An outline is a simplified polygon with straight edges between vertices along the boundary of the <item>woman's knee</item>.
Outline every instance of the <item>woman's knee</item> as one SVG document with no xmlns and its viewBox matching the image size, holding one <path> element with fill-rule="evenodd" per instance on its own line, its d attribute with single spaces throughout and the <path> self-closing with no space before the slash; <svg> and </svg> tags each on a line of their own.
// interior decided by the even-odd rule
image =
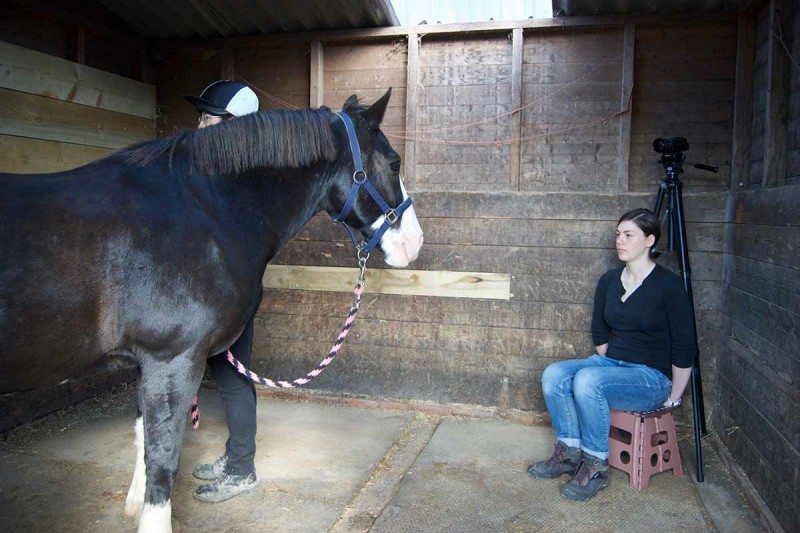
<svg viewBox="0 0 800 533">
<path fill-rule="evenodd" d="M 564 382 L 572 377 L 563 364 L 563 362 L 557 362 L 551 364 L 546 367 L 542 375 L 541 381 L 542 385 L 542 390 L 544 395 L 549 395 L 561 386 Z"/>
<path fill-rule="evenodd" d="M 585 398 L 599 398 L 602 394 L 602 369 L 596 368 L 585 368 L 578 371 L 575 375 L 573 383 L 573 393 L 576 399 Z"/>
</svg>

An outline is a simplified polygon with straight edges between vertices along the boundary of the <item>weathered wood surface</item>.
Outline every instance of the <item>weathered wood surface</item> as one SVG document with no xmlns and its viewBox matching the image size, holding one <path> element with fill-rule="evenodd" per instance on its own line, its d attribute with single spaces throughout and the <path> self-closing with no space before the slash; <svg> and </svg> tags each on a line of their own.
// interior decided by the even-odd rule
<svg viewBox="0 0 800 533">
<path fill-rule="evenodd" d="M 745 13 L 741 13 L 738 22 L 737 45 L 736 83 L 734 105 L 734 114 L 731 177 L 731 190 L 737 190 L 749 187 L 750 171 L 753 104 L 753 88 L 755 41 L 755 21 L 753 17 Z"/>
<path fill-rule="evenodd" d="M 424 271 L 406 269 L 398 270 L 371 268 L 366 273 L 367 292 L 371 294 L 397 294 L 411 296 L 432 296 L 458 298 L 508 300 L 510 296 L 510 277 L 505 274 L 472 272 Z M 352 286 L 358 274 L 358 268 L 270 264 L 266 269 L 263 280 L 264 287 L 280 289 L 284 288 L 315 291 L 353 292 Z"/>
<path fill-rule="evenodd" d="M 619 120 L 614 118 L 590 127 L 582 126 L 613 115 L 620 110 L 620 92 L 622 88 L 623 30 L 585 30 L 566 35 L 538 35 L 526 36 L 523 54 L 523 105 L 532 105 L 523 111 L 522 135 L 529 140 L 523 141 L 520 191 L 617 191 L 619 184 L 619 157 L 621 133 Z"/>
<path fill-rule="evenodd" d="M 107 148 L 120 148 L 144 140 L 155 137 L 155 125 L 153 120 L 72 103 L 6 89 L 0 89 L 0 134 Z"/>
<path fill-rule="evenodd" d="M 627 24 L 624 30 L 622 74 L 622 85 L 620 97 L 620 111 L 626 111 L 620 117 L 619 161 L 618 178 L 620 191 L 625 192 L 629 191 L 629 176 L 631 128 L 633 105 L 633 94 L 635 51 L 635 34 L 636 28 L 634 24 Z"/>
<path fill-rule="evenodd" d="M 308 45 L 295 45 L 291 46 L 246 48 L 235 48 L 234 57 L 238 81 L 250 83 L 259 98 L 261 110 L 272 109 L 285 109 L 290 108 L 283 101 L 298 108 L 308 108 L 311 91 L 310 84 L 310 58 Z M 276 100 L 270 96 L 280 99 Z"/>
<path fill-rule="evenodd" d="M 792 15 L 791 0 L 769 0 L 769 26 L 772 34 L 768 40 L 767 72 L 768 76 L 764 134 L 764 158 L 763 183 L 767 186 L 778 186 L 785 183 L 787 160 L 787 124 L 789 109 L 789 94 L 790 60 L 783 47 L 786 43 L 782 44 L 774 34 L 786 36 L 791 34 L 791 21 Z"/>
<path fill-rule="evenodd" d="M 42 173 L 63 171 L 81 166 L 110 152 L 110 149 L 52 141 L 4 135 L 0 135 L 0 172 L 19 173 Z"/>
<path fill-rule="evenodd" d="M 755 47 L 753 69 L 753 84 L 752 89 L 753 93 L 751 139 L 750 166 L 748 185 L 758 185 L 762 183 L 764 170 L 764 153 L 767 95 L 769 79 L 769 68 L 768 70 L 770 42 L 769 23 L 769 2 L 766 2 L 759 12 L 755 22 Z"/>
<path fill-rule="evenodd" d="M 156 86 L 106 72 L 57 57 L 0 41 L 0 88 L 23 92 L 87 106 L 149 119 L 155 119 L 156 105 Z"/>
<path fill-rule="evenodd" d="M 634 71 L 634 108 L 632 120 L 630 175 L 630 190 L 653 190 L 664 177 L 664 172 L 652 147 L 654 138 L 681 136 L 686 137 L 691 145 L 686 158 L 692 162 L 703 162 L 721 167 L 719 173 L 715 174 L 687 168 L 682 180 L 688 191 L 718 191 L 727 189 L 730 174 L 731 142 L 733 123 L 734 76 L 736 61 L 737 27 L 735 23 L 721 23 L 708 26 L 659 27 L 653 26 L 636 27 L 636 57 Z M 693 73 L 711 69 L 704 78 Z"/>
<path fill-rule="evenodd" d="M 793 184 L 800 183 L 800 91 L 797 90 L 800 85 L 800 65 L 791 61 L 790 73 L 789 110 L 787 140 L 787 162 L 786 183 Z M 795 2 L 792 17 L 792 26 L 791 35 L 796 36 L 800 35 L 800 10 Z M 800 39 L 794 37 L 789 44 L 793 58 L 800 57 Z"/>
<path fill-rule="evenodd" d="M 159 137 L 169 136 L 181 129 L 196 128 L 198 121 L 198 112 L 183 97 L 187 95 L 199 95 L 207 85 L 218 79 L 221 67 L 221 57 L 219 51 L 207 50 L 199 54 L 185 51 L 162 51 L 157 55 L 156 68 L 158 99 L 158 116 L 157 125 Z M 234 64 L 238 63 L 234 56 Z"/>
</svg>

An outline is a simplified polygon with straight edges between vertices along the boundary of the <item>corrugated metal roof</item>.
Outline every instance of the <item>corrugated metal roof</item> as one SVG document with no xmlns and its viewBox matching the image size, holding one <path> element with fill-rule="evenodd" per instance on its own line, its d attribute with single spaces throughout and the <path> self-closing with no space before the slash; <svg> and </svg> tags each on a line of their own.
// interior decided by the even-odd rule
<svg viewBox="0 0 800 533">
<path fill-rule="evenodd" d="M 146 39 L 171 40 L 222 37 L 238 35 L 254 35 L 309 31 L 380 27 L 398 25 L 398 20 L 389 0 L 97 0 L 106 8 L 118 16 L 133 30 Z"/>
<path fill-rule="evenodd" d="M 553 12 L 553 17 L 564 16 L 618 15 L 641 13 L 670 13 L 688 11 L 707 11 L 736 10 L 740 8 L 741 0 L 552 0 Z"/>
</svg>

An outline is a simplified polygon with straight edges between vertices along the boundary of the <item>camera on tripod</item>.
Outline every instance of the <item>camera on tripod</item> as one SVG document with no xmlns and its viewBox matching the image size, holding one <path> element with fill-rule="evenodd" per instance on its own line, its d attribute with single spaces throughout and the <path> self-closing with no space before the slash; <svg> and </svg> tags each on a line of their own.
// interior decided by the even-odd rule
<svg viewBox="0 0 800 533">
<path fill-rule="evenodd" d="M 653 142 L 653 148 L 657 153 L 666 154 L 674 154 L 680 152 L 687 151 L 689 148 L 689 144 L 686 138 L 682 137 L 674 137 L 672 138 L 656 138 Z"/>
</svg>

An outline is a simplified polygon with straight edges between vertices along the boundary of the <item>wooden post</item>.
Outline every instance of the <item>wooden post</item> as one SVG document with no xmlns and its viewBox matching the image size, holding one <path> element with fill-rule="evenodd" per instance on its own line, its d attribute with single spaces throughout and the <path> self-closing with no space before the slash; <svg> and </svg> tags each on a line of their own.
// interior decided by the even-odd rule
<svg viewBox="0 0 800 533">
<path fill-rule="evenodd" d="M 624 114 L 620 115 L 619 130 L 618 175 L 620 191 L 625 192 L 629 191 L 629 182 L 631 139 L 631 127 L 633 108 L 633 95 L 635 48 L 635 24 L 625 24 L 624 29 L 622 67 L 622 78 L 620 104 L 620 110 L 627 110 Z"/>
<path fill-rule="evenodd" d="M 234 80 L 235 78 L 234 52 L 230 47 L 226 47 L 222 50 L 221 61 L 221 79 L 228 80 Z"/>
<path fill-rule="evenodd" d="M 68 27 L 67 38 L 67 58 L 72 61 L 79 64 L 86 64 L 86 28 L 82 24 Z"/>
<path fill-rule="evenodd" d="M 524 37 L 522 28 L 517 28 L 512 30 L 512 64 L 511 87 L 511 110 L 521 108 L 522 93 L 523 49 Z M 511 143 L 509 152 L 510 168 L 510 190 L 520 190 L 521 170 L 521 141 Z M 512 137 L 519 138 L 522 136 L 522 119 L 521 112 L 517 112 L 512 115 L 512 124 L 511 133 Z"/>
<path fill-rule="evenodd" d="M 767 96 L 765 118 L 764 149 L 764 170 L 762 182 L 764 186 L 778 186 L 784 184 L 786 171 L 788 130 L 787 126 L 790 65 L 789 58 L 778 36 L 782 36 L 784 42 L 791 37 L 791 2 L 787 0 L 770 0 L 768 17 L 769 21 L 769 30 L 767 69 Z"/>
<path fill-rule="evenodd" d="M 323 76 L 324 72 L 323 67 L 323 50 L 322 43 L 318 40 L 313 40 L 310 44 L 310 91 L 309 104 L 311 108 L 317 108 L 323 105 L 323 92 L 324 88 L 323 81 Z"/>
<path fill-rule="evenodd" d="M 734 110 L 734 117 L 732 143 L 731 191 L 749 188 L 749 183 L 752 133 L 753 95 L 754 56 L 755 44 L 755 14 L 747 12 L 743 12 L 739 14 L 738 26 Z"/>
<path fill-rule="evenodd" d="M 419 54 L 420 38 L 419 34 L 409 32 L 408 37 L 407 70 L 407 89 L 406 112 L 406 136 L 413 138 L 405 141 L 404 177 L 406 188 L 410 189 L 415 186 L 416 156 L 416 143 L 413 139 L 417 134 L 417 113 L 419 78 Z"/>
</svg>

